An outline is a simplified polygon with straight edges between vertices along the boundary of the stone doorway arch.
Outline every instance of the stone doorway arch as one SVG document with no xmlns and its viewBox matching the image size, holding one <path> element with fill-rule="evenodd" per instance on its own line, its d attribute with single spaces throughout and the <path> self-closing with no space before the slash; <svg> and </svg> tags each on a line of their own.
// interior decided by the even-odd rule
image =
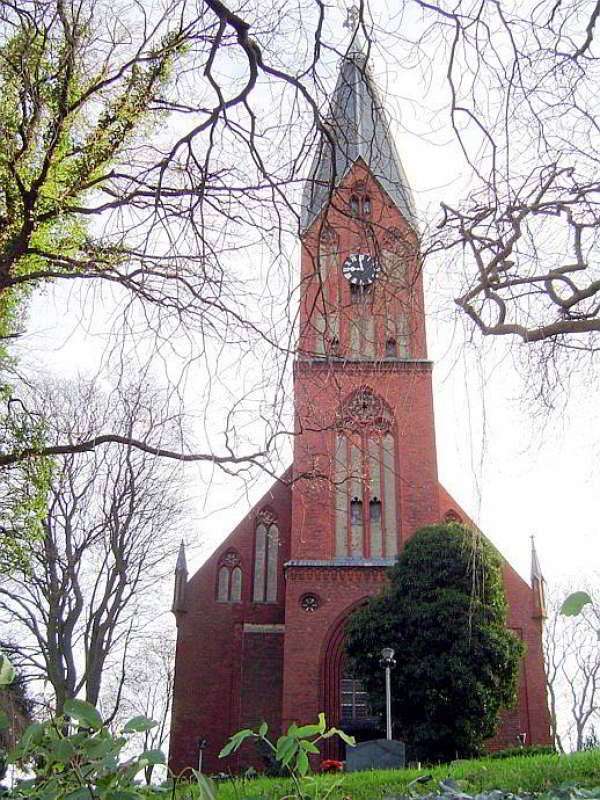
<svg viewBox="0 0 600 800">
<path fill-rule="evenodd" d="M 321 707 L 325 714 L 328 727 L 334 726 L 344 729 L 346 728 L 341 718 L 341 707 L 342 703 L 341 688 L 345 659 L 344 644 L 346 623 L 350 615 L 367 602 L 370 596 L 365 596 L 348 607 L 338 616 L 329 629 L 321 657 Z M 345 744 L 336 737 L 325 741 L 323 751 L 323 758 L 341 760 L 345 759 Z"/>
</svg>

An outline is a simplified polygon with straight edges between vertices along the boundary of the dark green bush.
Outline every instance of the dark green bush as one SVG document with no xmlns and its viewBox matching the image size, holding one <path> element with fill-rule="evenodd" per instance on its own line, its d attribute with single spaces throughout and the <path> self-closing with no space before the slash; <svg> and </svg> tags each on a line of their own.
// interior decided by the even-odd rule
<svg viewBox="0 0 600 800">
<path fill-rule="evenodd" d="M 556 753 L 555 748 L 548 745 L 530 745 L 532 746 L 514 747 L 492 753 L 491 753 L 489 757 L 495 759 L 503 759 L 517 757 L 527 757 L 543 755 L 552 755 Z"/>
<path fill-rule="evenodd" d="M 373 712 L 381 714 L 385 707 L 384 675 L 379 663 L 382 647 L 394 647 L 398 666 L 392 671 L 392 713 L 397 736 L 410 742 L 419 761 L 435 763 L 482 754 L 485 741 L 497 732 L 500 709 L 512 706 L 515 700 L 518 670 L 524 646 L 506 626 L 506 606 L 500 557 L 488 541 L 462 525 L 452 523 L 419 529 L 409 541 L 389 574 L 390 580 L 382 594 L 371 599 L 350 618 L 347 628 L 346 648 L 349 666 L 356 678 L 360 678 L 369 694 Z"/>
</svg>

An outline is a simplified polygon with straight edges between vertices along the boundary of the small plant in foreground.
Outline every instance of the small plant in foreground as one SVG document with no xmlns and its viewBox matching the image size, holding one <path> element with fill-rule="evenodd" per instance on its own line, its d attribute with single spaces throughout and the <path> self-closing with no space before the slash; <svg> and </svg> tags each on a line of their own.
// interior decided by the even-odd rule
<svg viewBox="0 0 600 800">
<path fill-rule="evenodd" d="M 140 715 L 126 722 L 119 735 L 113 736 L 103 723 L 101 716 L 93 706 L 81 700 L 72 699 L 65 702 L 65 716 L 55 718 L 43 723 L 35 722 L 26 729 L 18 744 L 8 755 L 8 762 L 16 765 L 22 770 L 34 774 L 31 778 L 21 781 L 5 796 L 11 800 L 52 800 L 60 798 L 71 800 L 136 800 L 144 795 L 142 788 L 135 783 L 137 775 L 150 765 L 165 764 L 165 758 L 161 751 L 151 749 L 132 759 L 121 760 L 120 755 L 131 734 L 147 731 L 157 723 Z"/>
<path fill-rule="evenodd" d="M 299 726 L 294 723 L 289 727 L 287 733 L 279 737 L 275 744 L 267 737 L 268 725 L 264 721 L 256 730 L 250 729 L 243 729 L 232 736 L 218 755 L 223 758 L 237 751 L 244 742 L 251 739 L 259 740 L 272 751 L 275 759 L 283 768 L 287 769 L 294 784 L 296 797 L 303 798 L 307 796 L 303 789 L 302 782 L 310 771 L 309 755 L 319 755 L 318 742 L 338 735 L 347 745 L 352 746 L 356 744 L 355 739 L 338 729 L 334 728 L 327 729 L 325 715 L 320 712 L 317 724 Z M 326 798 L 339 784 L 334 784 L 327 789 Z"/>
</svg>

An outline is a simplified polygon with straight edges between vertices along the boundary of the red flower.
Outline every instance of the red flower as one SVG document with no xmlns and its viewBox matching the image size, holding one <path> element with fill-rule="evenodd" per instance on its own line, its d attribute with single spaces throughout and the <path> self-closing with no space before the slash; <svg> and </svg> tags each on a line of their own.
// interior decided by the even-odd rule
<svg viewBox="0 0 600 800">
<path fill-rule="evenodd" d="M 343 762 L 333 759 L 327 759 L 322 761 L 320 766 L 322 772 L 341 772 L 343 769 Z"/>
</svg>

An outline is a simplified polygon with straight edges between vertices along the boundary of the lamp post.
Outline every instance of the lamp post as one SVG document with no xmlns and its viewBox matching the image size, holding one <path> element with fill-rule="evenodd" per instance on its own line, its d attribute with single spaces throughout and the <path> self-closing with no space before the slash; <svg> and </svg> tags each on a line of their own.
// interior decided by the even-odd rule
<svg viewBox="0 0 600 800">
<path fill-rule="evenodd" d="M 397 664 L 394 658 L 395 652 L 393 648 L 387 647 L 382 649 L 381 654 L 380 664 L 385 670 L 386 698 L 386 740 L 392 741 L 392 728 L 391 705 L 391 669 Z"/>
<path fill-rule="evenodd" d="M 203 738 L 198 738 L 198 772 L 201 773 L 203 764 L 203 753 L 206 748 L 208 744 L 207 740 Z"/>
</svg>

